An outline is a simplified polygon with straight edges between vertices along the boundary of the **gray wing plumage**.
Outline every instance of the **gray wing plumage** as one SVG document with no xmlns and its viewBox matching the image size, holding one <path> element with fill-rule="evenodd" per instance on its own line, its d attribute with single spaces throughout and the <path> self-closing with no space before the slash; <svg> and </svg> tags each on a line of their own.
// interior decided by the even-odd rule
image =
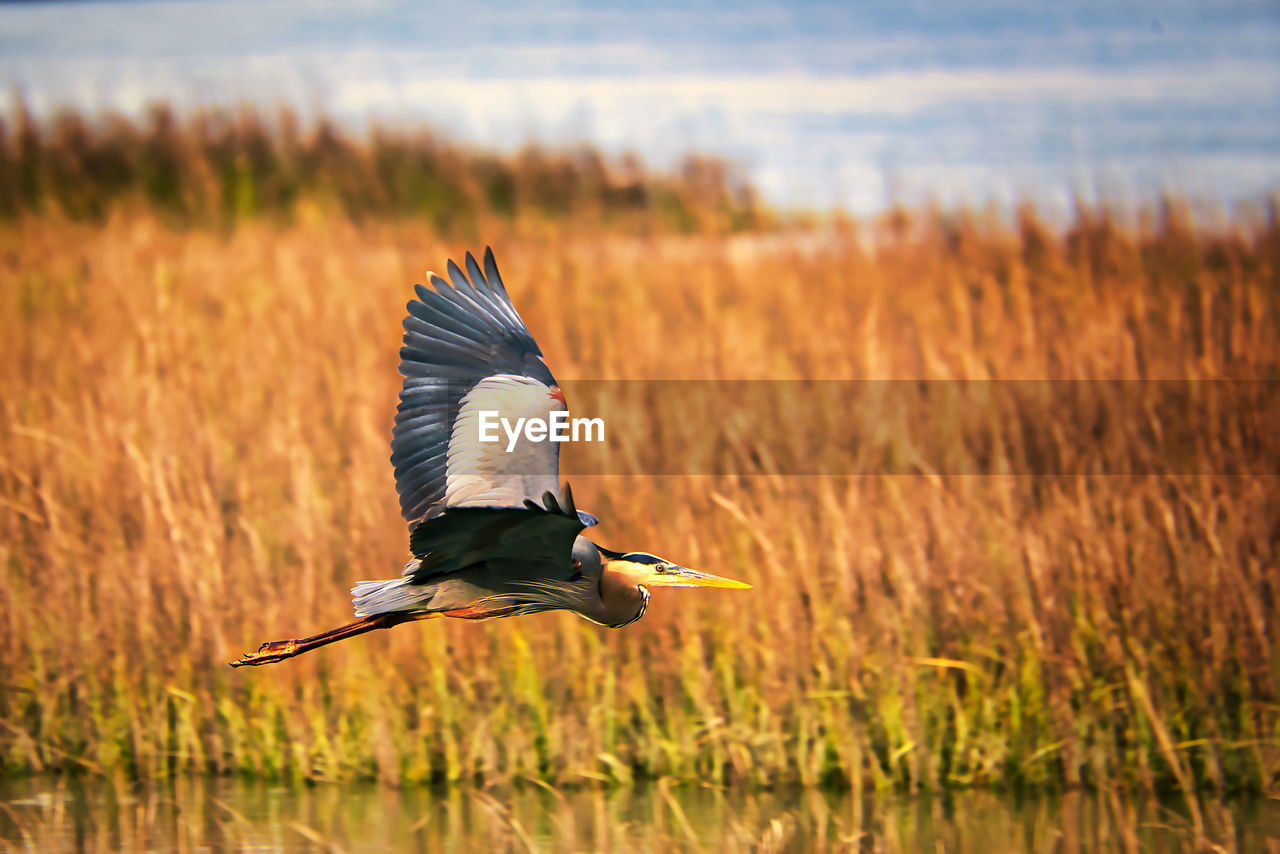
<svg viewBox="0 0 1280 854">
<path fill-rule="evenodd" d="M 546 581 L 570 581 L 579 570 L 572 561 L 575 538 L 586 525 L 596 524 L 594 518 L 575 509 L 569 485 L 564 486 L 562 500 L 546 491 L 540 503 L 527 499 L 522 507 L 452 506 L 416 525 L 411 536 L 411 548 L 418 559 L 409 563 L 400 579 L 360 582 L 351 590 L 357 617 L 399 611 L 446 612 L 489 605 L 498 610 L 521 602 L 528 613 L 528 602 L 522 594 Z"/>
<path fill-rule="evenodd" d="M 579 533 L 595 519 L 576 510 L 570 488 L 566 483 L 561 502 L 550 491 L 543 495 L 541 504 L 527 499 L 524 507 L 451 507 L 419 524 L 411 533 L 410 548 L 420 562 L 410 575 L 411 582 L 417 584 L 479 565 L 499 569 L 505 564 L 518 565 L 522 576 L 569 576 L 570 570 L 568 556 Z"/>
<path fill-rule="evenodd" d="M 556 382 L 542 358 L 542 353 L 514 307 L 503 284 L 491 249 L 486 248 L 483 271 L 470 252 L 465 257 L 466 274 L 451 260 L 447 269 L 450 282 L 432 273 L 430 280 L 435 290 L 416 284 L 417 298 L 407 304 L 400 371 L 405 378 L 395 421 L 391 455 L 403 517 L 411 523 L 441 512 L 446 493 L 449 440 L 463 397 L 483 379 L 500 374 L 529 377 L 552 387 Z"/>
</svg>

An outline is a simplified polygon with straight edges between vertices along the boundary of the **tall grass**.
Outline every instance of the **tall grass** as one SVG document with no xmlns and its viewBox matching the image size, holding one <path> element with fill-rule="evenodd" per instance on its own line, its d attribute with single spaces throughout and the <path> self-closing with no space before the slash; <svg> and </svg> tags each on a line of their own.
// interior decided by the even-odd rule
<svg viewBox="0 0 1280 854">
<path fill-rule="evenodd" d="M 1275 475 L 1235 459 L 1243 445 L 1203 435 L 1193 466 L 1129 475 L 665 476 L 618 473 L 575 479 L 578 502 L 601 515 L 600 542 L 644 549 L 755 584 L 755 592 L 657 591 L 645 620 L 621 632 L 598 628 L 563 613 L 479 624 L 441 620 L 359 638 L 269 669 L 230 671 L 224 662 L 266 639 L 303 635 L 348 620 L 351 582 L 397 574 L 407 547 L 387 460 L 402 305 L 424 269 L 467 250 L 420 221 L 353 224 L 344 216 L 177 231 L 136 210 L 93 223 L 27 216 L 0 229 L 0 565 L 0 765 L 7 773 L 69 767 L 158 778 L 185 772 L 237 773 L 272 778 L 623 783 L 662 776 L 766 787 L 791 782 L 870 789 L 1075 786 L 1275 791 L 1280 775 L 1276 550 L 1280 497 Z M 1272 215 L 1200 230 L 1172 205 L 1161 216 L 1129 226 L 1090 210 L 1059 235 L 1025 211 L 1014 227 L 983 216 L 900 212 L 881 223 L 839 223 L 818 237 L 628 237 L 573 219 L 535 229 L 493 220 L 490 236 L 516 302 L 560 378 L 1276 379 L 1280 362 L 1280 229 Z M 715 411 L 689 409 L 689 424 L 721 431 Z M 1220 422 L 1251 424 L 1257 416 L 1241 408 Z"/>
<path fill-rule="evenodd" d="M 65 109 L 42 123 L 17 99 L 7 120 L 0 116 L 0 218 L 52 213 L 79 221 L 99 222 L 116 210 L 145 207 L 170 225 L 228 227 L 237 220 L 262 216 L 285 223 L 336 214 L 356 220 L 410 217 L 431 222 L 437 232 L 474 239 L 484 233 L 487 218 L 557 220 L 569 216 L 588 217 L 630 230 L 744 229 L 766 218 L 751 186 L 727 163 L 691 154 L 670 175 L 644 167 L 633 155 L 610 159 L 587 145 L 553 150 L 533 143 L 510 155 L 465 148 L 430 130 L 380 125 L 359 136 L 320 116 L 307 124 L 286 107 L 271 115 L 255 108 L 210 108 L 181 115 L 166 103 L 155 103 L 140 120 L 109 112 L 92 116 Z"/>
</svg>

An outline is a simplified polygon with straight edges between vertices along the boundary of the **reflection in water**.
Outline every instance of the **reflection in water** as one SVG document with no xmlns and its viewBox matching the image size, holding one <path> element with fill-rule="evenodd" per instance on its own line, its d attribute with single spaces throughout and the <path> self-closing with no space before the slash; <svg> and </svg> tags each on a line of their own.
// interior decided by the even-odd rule
<svg viewBox="0 0 1280 854">
<path fill-rule="evenodd" d="M 1019 799 L 982 792 L 953 793 L 941 798 L 884 797 L 857 800 L 847 794 L 807 790 L 749 793 L 666 783 L 615 790 L 580 789 L 564 792 L 531 785 L 512 791 L 464 789 L 392 789 L 371 784 L 290 788 L 222 779 L 179 779 L 162 786 L 133 786 L 95 778 L 39 777 L 0 782 L 0 849 L 40 851 L 345 851 L 349 852 L 596 851 L 676 850 L 695 851 L 987 851 L 1194 850 L 1194 833 L 1185 812 L 1176 807 L 1075 792 L 1054 798 Z M 1280 849 L 1280 802 L 1265 801 L 1202 804 L 1207 839 L 1230 850 L 1265 851 Z"/>
</svg>

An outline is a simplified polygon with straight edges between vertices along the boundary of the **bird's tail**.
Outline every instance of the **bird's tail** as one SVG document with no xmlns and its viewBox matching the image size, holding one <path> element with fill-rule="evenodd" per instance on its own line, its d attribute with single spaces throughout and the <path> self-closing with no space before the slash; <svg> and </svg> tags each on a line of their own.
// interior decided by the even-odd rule
<svg viewBox="0 0 1280 854">
<path fill-rule="evenodd" d="M 356 616 L 370 616 L 391 612 L 421 610 L 427 606 L 433 595 L 432 587 L 412 584 L 409 578 L 403 577 L 398 579 L 366 581 L 359 582 L 351 591 L 353 604 Z"/>
</svg>

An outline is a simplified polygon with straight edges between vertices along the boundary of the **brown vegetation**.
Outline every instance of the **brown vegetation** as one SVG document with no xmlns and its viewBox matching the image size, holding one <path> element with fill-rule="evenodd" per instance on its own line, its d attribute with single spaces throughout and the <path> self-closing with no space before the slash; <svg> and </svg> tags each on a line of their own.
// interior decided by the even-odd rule
<svg viewBox="0 0 1280 854">
<path fill-rule="evenodd" d="M 52 213 L 78 221 L 100 222 L 114 210 L 144 207 L 171 226 L 226 226 L 245 217 L 267 216 L 279 224 L 336 214 L 352 220 L 407 218 L 432 223 L 436 232 L 474 240 L 491 228 L 489 218 L 509 223 L 517 216 L 542 220 L 578 216 L 635 231 L 751 227 L 764 216 L 752 189 L 724 162 L 690 154 L 670 176 L 644 168 L 632 155 L 610 160 L 586 145 L 565 149 L 528 145 L 512 156 L 462 147 L 428 130 L 376 127 L 359 136 L 322 117 L 307 125 L 285 107 L 271 117 L 251 108 L 201 110 L 182 118 L 164 103 L 153 105 L 142 122 L 109 112 L 92 118 L 67 110 L 40 124 L 19 101 L 8 122 L 0 117 L 0 218 Z"/>
<path fill-rule="evenodd" d="M 1243 438 L 1202 435 L 1193 464 L 1116 477 L 1067 471 L 963 477 L 937 473 L 784 478 L 749 456 L 733 474 L 699 477 L 615 473 L 574 479 L 579 504 L 601 515 L 601 542 L 641 548 L 756 584 L 754 593 L 657 592 L 645 620 L 621 632 L 601 629 L 561 613 L 481 624 L 431 622 L 362 638 L 260 672 L 230 671 L 224 662 L 266 638 L 306 634 L 350 619 L 346 590 L 358 579 L 395 575 L 407 549 L 387 460 L 402 305 L 424 269 L 479 246 L 443 241 L 427 221 L 357 223 L 321 212 L 291 225 L 243 220 L 228 228 L 176 231 L 142 211 L 115 211 L 99 222 L 24 216 L 1 229 L 0 355 L 0 767 L 9 772 L 67 766 L 157 776 L 188 770 L 321 779 L 613 781 L 670 776 L 765 786 L 782 782 L 884 787 L 1121 785 L 1275 791 L 1280 771 L 1276 596 L 1280 593 L 1274 431 L 1243 407 L 1222 416 Z M 484 220 L 513 297 L 560 378 L 1277 379 L 1280 355 L 1280 228 L 1272 217 L 1199 231 L 1173 205 L 1157 219 L 1123 228 L 1108 214 L 1086 211 L 1060 236 L 1025 212 L 1015 228 L 977 215 L 898 214 L 878 224 L 839 223 L 818 235 L 628 237 L 569 216 L 562 221 Z M 687 411 L 690 425 L 722 431 L 715 411 Z M 915 428 L 907 411 L 895 428 L 907 455 Z"/>
</svg>

